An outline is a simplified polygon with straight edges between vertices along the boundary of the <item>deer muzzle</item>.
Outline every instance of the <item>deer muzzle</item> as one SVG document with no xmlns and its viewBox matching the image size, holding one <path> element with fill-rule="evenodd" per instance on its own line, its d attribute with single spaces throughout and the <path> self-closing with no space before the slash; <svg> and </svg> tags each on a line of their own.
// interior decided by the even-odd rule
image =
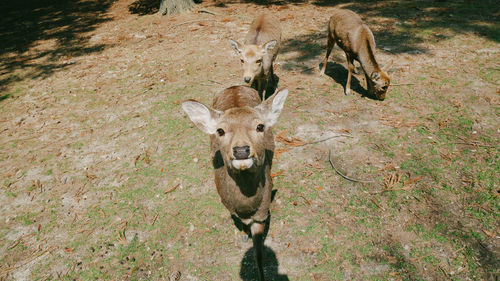
<svg viewBox="0 0 500 281">
<path fill-rule="evenodd" d="M 232 166 L 236 169 L 241 170 L 245 170 L 250 168 L 253 166 L 254 162 L 253 158 L 250 157 L 250 153 L 251 151 L 249 146 L 236 146 L 234 147 L 233 148 L 233 155 Z"/>
</svg>

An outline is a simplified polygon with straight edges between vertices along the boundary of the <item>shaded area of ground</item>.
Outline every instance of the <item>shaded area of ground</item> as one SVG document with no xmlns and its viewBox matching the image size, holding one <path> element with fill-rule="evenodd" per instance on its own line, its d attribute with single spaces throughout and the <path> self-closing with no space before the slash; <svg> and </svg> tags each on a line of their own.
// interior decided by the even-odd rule
<svg viewBox="0 0 500 281">
<path fill-rule="evenodd" d="M 321 7 L 336 6 L 352 10 L 361 14 L 363 19 L 371 28 L 375 36 L 378 48 L 383 49 L 394 54 L 427 52 L 428 50 L 417 44 L 428 42 L 436 42 L 447 39 L 455 34 L 473 33 L 500 43 L 500 8 L 495 1 L 490 0 L 472 1 L 435 1 L 431 0 L 415 1 L 404 0 L 400 1 L 353 1 L 349 2 L 339 1 L 315 1 L 313 4 Z M 326 37 L 326 28 L 329 16 L 325 14 L 324 32 L 304 35 L 284 43 L 285 46 L 298 47 L 303 53 L 303 59 L 319 54 L 318 46 L 311 41 L 319 37 Z M 279 5 L 306 3 L 301 1 L 279 1 L 272 4 Z M 269 3 L 257 2 L 263 5 L 268 5 Z"/>
<path fill-rule="evenodd" d="M 161 1 L 162 0 L 138 0 L 128 5 L 129 12 L 133 14 L 144 15 L 154 14 L 158 12 Z"/>
<path fill-rule="evenodd" d="M 416 37 L 412 34 L 405 32 L 392 32 L 389 26 L 397 22 L 412 30 L 439 29 L 450 30 L 456 33 L 472 32 L 500 43 L 500 33 L 499 29 L 500 19 L 500 8 L 496 0 L 487 0 L 471 1 L 467 0 L 455 1 L 448 1 L 422 0 L 418 1 L 404 0 L 389 1 L 363 0 L 356 1 L 322 0 L 313 1 L 297 0 L 260 1 L 246 0 L 245 2 L 266 6 L 270 5 L 311 4 L 322 7 L 340 6 L 364 14 L 368 17 L 385 17 L 387 26 L 375 34 L 381 43 L 398 44 L 393 52 L 404 52 L 412 49 L 412 44 L 422 42 L 422 38 Z M 447 36 L 436 31 L 435 40 L 445 39 Z"/>
<path fill-rule="evenodd" d="M 90 44 L 87 33 L 93 30 L 103 23 L 110 20 L 106 12 L 114 1 L 110 0 L 58 0 L 54 1 L 46 0 L 37 0 L 21 1 L 8 0 L 0 2 L 0 90 L 5 90 L 10 83 L 24 79 L 31 79 L 47 77 L 55 71 L 65 68 L 73 63 L 71 59 L 75 57 L 101 51 L 107 46 L 104 44 Z M 30 52 L 30 48 L 35 48 L 40 44 L 48 44 L 47 48 L 36 52 Z M 21 77 L 12 73 L 20 69 L 30 69 Z M 40 59 L 44 60 L 40 63 Z"/>
<path fill-rule="evenodd" d="M 203 6 L 221 15 L 190 13 L 173 17 L 137 16 L 128 9 L 136 0 L 116 1 L 107 12 L 114 17 L 89 32 L 75 35 L 89 46 L 108 44 L 102 51 L 85 53 L 58 71 L 35 80 L 30 67 L 16 68 L 19 78 L 8 85 L 19 92 L 0 94 L 0 277 L 14 280 L 49 279 L 135 279 L 162 280 L 180 271 L 183 279 L 230 280 L 256 280 L 251 242 L 242 242 L 241 233 L 234 227 L 215 189 L 207 136 L 198 131 L 183 113 L 179 103 L 191 97 L 209 104 L 214 94 L 227 86 L 241 83 L 241 67 L 226 39 L 244 33 L 253 16 L 268 9 L 280 17 L 284 32 L 284 43 L 276 64 L 279 88 L 287 87 L 290 91 L 283 113 L 275 127 L 276 145 L 273 173 L 274 188 L 279 191 L 271 206 L 272 221 L 266 241 L 266 275 L 277 280 L 449 280 L 489 280 L 499 274 L 499 236 L 498 143 L 499 74 L 497 41 L 471 31 L 466 34 L 448 29 L 436 35 L 432 27 L 407 29 L 396 15 L 370 16 L 385 11 L 376 9 L 373 0 L 341 3 L 353 7 L 366 3 L 363 15 L 381 38 L 384 28 L 393 28 L 396 35 L 379 46 L 377 56 L 385 65 L 394 60 L 391 76 L 394 82 L 384 102 L 360 98 L 365 86 L 362 75 L 352 76 L 355 95 L 344 96 L 346 74 L 344 53 L 336 47 L 329 61 L 325 78 L 317 75 L 326 49 L 325 23 L 334 1 L 321 5 L 272 5 L 236 4 Z M 35 65 L 46 65 L 57 39 L 34 41 L 25 53 L 48 58 L 34 61 Z M 370 183 L 353 182 L 338 175 L 327 161 L 331 150 L 337 168 L 350 177 L 374 181 Z M 423 9 L 448 1 L 421 1 Z M 401 33 L 421 41 L 397 42 Z M 377 5 L 394 3 L 411 4 L 403 1 L 379 1 Z M 415 19 L 415 27 L 425 23 L 426 17 Z M 468 3 L 450 2 L 450 7 Z M 464 18 L 481 18 L 477 13 Z"/>
</svg>

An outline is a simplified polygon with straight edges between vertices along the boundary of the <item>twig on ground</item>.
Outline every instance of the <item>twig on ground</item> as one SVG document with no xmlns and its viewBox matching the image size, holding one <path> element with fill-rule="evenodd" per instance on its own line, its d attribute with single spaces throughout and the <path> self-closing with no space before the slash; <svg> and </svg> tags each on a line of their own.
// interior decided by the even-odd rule
<svg viewBox="0 0 500 281">
<path fill-rule="evenodd" d="M 157 214 L 155 215 L 153 220 L 151 224 L 152 225 L 154 225 L 159 215 L 159 213 L 155 213 Z"/>
<path fill-rule="evenodd" d="M 174 28 L 178 27 L 182 25 L 192 23 L 206 21 L 217 21 L 214 19 L 202 19 L 198 20 L 193 20 L 180 23 L 172 26 L 168 29 L 166 30 L 169 31 Z"/>
<path fill-rule="evenodd" d="M 373 202 L 377 207 L 383 211 L 385 211 L 385 209 L 377 203 L 375 199 L 373 198 L 369 199 L 372 201 L 370 202 Z"/>
<path fill-rule="evenodd" d="M 310 201 L 302 195 L 299 195 L 299 197 L 303 198 L 308 205 L 311 205 Z"/>
<path fill-rule="evenodd" d="M 386 192 L 391 191 L 407 191 L 411 189 L 411 186 L 405 186 L 407 187 L 399 188 L 393 188 L 385 189 L 380 191 L 368 192 L 373 195 L 373 194 L 377 194 Z"/>
<path fill-rule="evenodd" d="M 168 190 L 163 193 L 166 194 L 167 194 L 172 192 L 176 190 L 180 185 L 180 183 L 176 184 L 175 186 Z"/>
<path fill-rule="evenodd" d="M 391 84 L 391 86 L 400 86 L 411 85 L 415 85 L 415 83 L 398 83 L 396 84 Z"/>
<path fill-rule="evenodd" d="M 451 279 L 447 272 L 440 266 L 439 267 L 439 268 L 442 272 L 447 278 L 448 280 L 452 280 Z"/>
<path fill-rule="evenodd" d="M 368 183 L 372 183 L 375 181 L 371 180 L 363 180 L 351 178 L 343 174 L 335 167 L 331 158 L 331 150 L 329 150 L 329 157 L 328 155 L 329 161 L 332 167 L 335 171 L 335 172 L 345 179 L 353 182 Z"/>
<path fill-rule="evenodd" d="M 475 141 L 471 141 L 463 137 L 456 135 L 447 133 L 443 133 L 446 135 L 457 138 L 463 141 L 464 142 L 453 142 L 453 144 L 461 144 L 474 146 L 487 147 L 495 148 L 499 146 L 482 144 L 482 143 Z"/>
<path fill-rule="evenodd" d="M 27 260 L 23 261 L 23 263 L 19 265 L 7 268 L 1 271 L 0 270 L 0 275 L 8 274 L 9 273 L 27 264 L 40 257 L 46 253 L 56 248 L 57 247 L 48 247 L 48 248 L 38 253 L 35 253 L 30 256 Z"/>
<path fill-rule="evenodd" d="M 197 13 L 205 13 L 215 15 L 220 15 L 217 13 L 213 12 L 206 9 L 201 9 L 197 11 L 199 12 Z"/>
<path fill-rule="evenodd" d="M 350 135 L 342 134 L 341 135 L 337 135 L 329 137 L 316 141 L 307 142 L 303 144 L 293 146 L 295 147 L 299 147 L 322 142 L 335 138 L 340 137 L 347 137 L 354 138 Z"/>
<path fill-rule="evenodd" d="M 484 147 L 495 148 L 498 146 L 491 145 L 487 145 L 473 141 L 474 142 L 455 142 L 452 144 L 460 144 L 473 146 Z"/>
<path fill-rule="evenodd" d="M 213 83 L 216 84 L 222 85 L 223 84 L 219 82 L 214 80 L 208 79 L 208 81 Z"/>
</svg>

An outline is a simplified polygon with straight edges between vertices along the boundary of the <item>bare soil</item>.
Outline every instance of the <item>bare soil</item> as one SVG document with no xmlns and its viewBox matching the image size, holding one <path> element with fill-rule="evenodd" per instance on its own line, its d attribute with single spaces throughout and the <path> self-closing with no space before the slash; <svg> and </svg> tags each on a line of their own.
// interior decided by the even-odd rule
<svg viewBox="0 0 500 281">
<path fill-rule="evenodd" d="M 277 15 L 282 23 L 283 41 L 275 69 L 281 87 L 291 90 L 284 111 L 274 130 L 278 136 L 273 169 L 276 194 L 271 211 L 271 225 L 266 241 L 266 276 L 273 280 L 497 280 L 500 266 L 500 166 L 499 162 L 500 118 L 500 12 L 494 1 L 357 1 L 342 3 L 335 1 L 223 2 L 201 2 L 190 14 L 162 17 L 154 13 L 157 6 L 147 1 L 76 1 L 33 4 L 22 7 L 10 0 L 4 4 L 0 48 L 0 280 L 97 279 L 126 280 L 163 280 L 180 273 L 180 280 L 256 280 L 251 242 L 244 242 L 216 194 L 208 151 L 208 137 L 197 130 L 181 110 L 180 102 L 191 97 L 210 105 L 213 95 L 224 88 L 242 83 L 239 60 L 227 39 L 242 40 L 254 15 L 267 10 Z M 342 6 L 360 13 L 376 35 L 378 63 L 388 70 L 392 83 L 384 102 L 367 97 L 361 68 L 353 79 L 351 96 L 342 94 L 347 75 L 344 53 L 335 46 L 324 77 L 318 74 L 326 47 L 326 25 L 331 10 Z"/>
</svg>

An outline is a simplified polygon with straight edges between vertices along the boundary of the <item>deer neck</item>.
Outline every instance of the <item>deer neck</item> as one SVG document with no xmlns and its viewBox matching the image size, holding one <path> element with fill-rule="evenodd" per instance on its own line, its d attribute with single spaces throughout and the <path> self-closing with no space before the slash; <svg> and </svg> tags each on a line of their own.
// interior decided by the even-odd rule
<svg viewBox="0 0 500 281">
<path fill-rule="evenodd" d="M 375 58 L 374 52 L 372 47 L 369 41 L 367 39 L 366 45 L 363 45 L 363 46 L 359 53 L 359 60 L 362 67 L 364 71 L 367 75 L 369 77 L 375 72 L 380 72 L 380 68 Z"/>
<path fill-rule="evenodd" d="M 242 191 L 244 193 L 255 191 L 259 187 L 265 185 L 265 178 L 264 176 L 265 172 L 264 165 L 261 166 L 253 167 L 244 171 L 232 169 L 228 167 L 226 169 L 227 174 Z"/>
</svg>

